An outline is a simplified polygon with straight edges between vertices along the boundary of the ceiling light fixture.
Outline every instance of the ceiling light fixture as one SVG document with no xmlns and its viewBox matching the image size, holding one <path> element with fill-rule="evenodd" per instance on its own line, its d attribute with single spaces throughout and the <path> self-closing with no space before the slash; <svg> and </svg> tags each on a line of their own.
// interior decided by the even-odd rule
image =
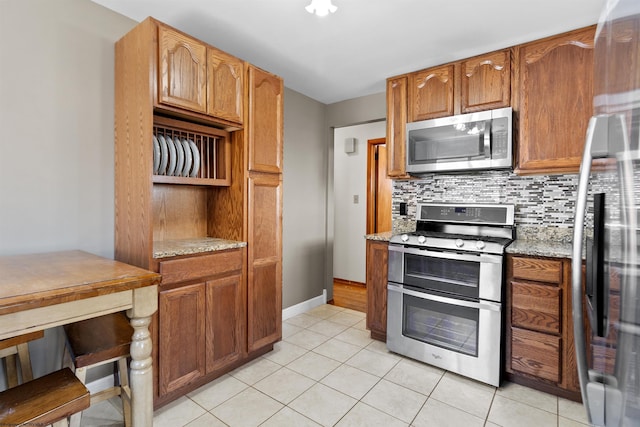
<svg viewBox="0 0 640 427">
<path fill-rule="evenodd" d="M 312 0 L 311 3 L 304 8 L 310 13 L 314 13 L 318 16 L 326 16 L 329 12 L 334 13 L 338 8 L 332 4 L 330 0 Z"/>
</svg>

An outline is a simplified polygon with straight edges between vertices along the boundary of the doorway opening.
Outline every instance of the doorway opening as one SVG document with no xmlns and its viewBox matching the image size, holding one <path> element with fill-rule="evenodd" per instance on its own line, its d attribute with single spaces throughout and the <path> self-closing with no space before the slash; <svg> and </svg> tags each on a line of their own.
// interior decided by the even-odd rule
<svg viewBox="0 0 640 427">
<path fill-rule="evenodd" d="M 367 178 L 366 201 L 367 205 L 366 212 L 366 234 L 372 234 L 391 230 L 392 223 L 391 216 L 392 180 L 387 177 L 387 155 L 385 138 L 368 139 L 367 148 Z M 360 311 L 366 312 L 366 284 L 333 277 L 333 303 L 338 306 L 349 308 Z"/>
<path fill-rule="evenodd" d="M 386 138 L 372 139 L 368 141 L 367 170 L 367 234 L 381 233 L 392 229 L 392 217 L 391 213 L 392 195 L 392 180 L 387 177 L 387 161 Z"/>
</svg>

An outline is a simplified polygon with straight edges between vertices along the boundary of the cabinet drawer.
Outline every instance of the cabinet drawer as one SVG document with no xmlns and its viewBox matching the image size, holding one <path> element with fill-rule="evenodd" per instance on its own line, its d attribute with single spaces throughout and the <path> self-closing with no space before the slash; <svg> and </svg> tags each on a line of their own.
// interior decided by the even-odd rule
<svg viewBox="0 0 640 427">
<path fill-rule="evenodd" d="M 532 375 L 537 377 L 555 382 L 560 382 L 561 342 L 562 338 L 537 332 L 529 331 L 516 328 L 512 328 L 511 351 L 511 366 L 512 370 Z"/>
<path fill-rule="evenodd" d="M 512 257 L 513 267 L 513 278 L 523 279 L 541 282 L 553 283 L 558 284 L 562 282 L 562 261 L 522 257 Z"/>
<path fill-rule="evenodd" d="M 237 271 L 242 268 L 242 249 L 233 249 L 231 250 L 221 251 L 211 254 L 159 262 L 159 272 L 162 276 L 162 285 L 193 280 L 206 277 L 214 276 L 229 272 Z"/>
<path fill-rule="evenodd" d="M 511 282 L 512 292 L 512 325 L 542 332 L 561 334 L 561 289 L 555 286 L 531 284 L 525 283 Z"/>
</svg>

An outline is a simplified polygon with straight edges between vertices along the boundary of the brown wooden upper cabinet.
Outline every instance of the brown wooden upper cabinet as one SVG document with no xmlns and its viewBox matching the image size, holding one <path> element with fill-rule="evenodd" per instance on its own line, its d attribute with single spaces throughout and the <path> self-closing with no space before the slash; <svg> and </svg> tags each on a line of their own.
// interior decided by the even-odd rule
<svg viewBox="0 0 640 427">
<path fill-rule="evenodd" d="M 202 43 L 170 28 L 159 26 L 159 84 L 159 102 L 205 114 L 207 109 L 206 94 L 206 46 Z"/>
<path fill-rule="evenodd" d="M 405 127 L 406 123 L 470 112 L 506 107 L 510 105 L 511 97 L 511 51 L 506 49 L 485 54 L 453 63 L 418 71 L 410 74 L 388 78 L 387 83 L 387 143 L 389 156 L 388 163 L 388 176 L 398 179 L 410 177 L 406 174 L 406 154 Z"/>
<path fill-rule="evenodd" d="M 243 82 L 244 66 L 243 61 L 217 49 L 209 47 L 207 51 L 208 79 L 208 114 L 235 122 L 239 123 L 243 123 Z"/>
<path fill-rule="evenodd" d="M 449 116 L 454 114 L 454 65 L 450 64 L 413 73 L 409 75 L 409 121 L 413 122 L 440 117 Z"/>
<path fill-rule="evenodd" d="M 241 60 L 164 25 L 159 25 L 159 50 L 158 103 L 164 106 L 169 106 L 240 124 L 243 120 L 243 86 L 244 64 Z"/>
<path fill-rule="evenodd" d="M 387 90 L 386 94 L 387 112 L 387 121 L 386 138 L 388 147 L 387 176 L 395 178 L 402 178 L 406 177 L 405 153 L 406 148 L 405 143 L 405 127 L 407 120 L 407 76 L 401 76 L 387 80 Z"/>
<path fill-rule="evenodd" d="M 460 61 L 458 68 L 461 94 L 461 113 L 465 113 L 498 108 L 508 107 L 510 103 L 511 57 L 510 50 L 503 50 Z"/>
<path fill-rule="evenodd" d="M 592 114 L 593 84 L 593 59 L 595 27 L 590 27 L 522 45 L 514 49 L 517 63 L 516 83 L 514 89 L 519 120 L 517 165 L 515 170 L 518 174 L 551 173 L 569 173 L 578 171 L 581 159 L 588 122 Z"/>
<path fill-rule="evenodd" d="M 248 169 L 255 172 L 282 173 L 283 143 L 283 130 L 280 124 L 283 123 L 283 95 L 284 89 L 282 79 L 272 74 L 253 66 L 248 66 L 248 125 L 246 129 L 248 134 L 249 148 L 248 154 L 249 158 Z"/>
<path fill-rule="evenodd" d="M 506 49 L 416 72 L 409 75 L 409 121 L 418 121 L 464 113 L 510 106 L 511 57 L 510 50 Z"/>
</svg>

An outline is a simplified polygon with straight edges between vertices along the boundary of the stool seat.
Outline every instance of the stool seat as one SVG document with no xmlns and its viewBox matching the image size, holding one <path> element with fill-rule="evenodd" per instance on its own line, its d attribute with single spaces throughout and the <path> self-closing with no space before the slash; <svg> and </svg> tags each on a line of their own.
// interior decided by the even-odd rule
<svg viewBox="0 0 640 427">
<path fill-rule="evenodd" d="M 65 348 L 65 355 L 66 365 L 73 369 L 77 378 L 85 384 L 88 369 L 109 363 L 116 363 L 119 376 L 114 376 L 114 386 L 91 394 L 91 405 L 118 395 L 122 398 L 124 421 L 126 427 L 131 426 L 131 394 L 129 386 L 127 360 L 129 356 L 133 330 L 124 312 L 118 312 L 65 325 L 64 329 L 67 336 L 67 344 Z M 82 413 L 71 416 L 70 423 L 71 427 L 79 427 Z"/>
<path fill-rule="evenodd" d="M 28 345 L 28 342 L 42 338 L 45 332 L 41 330 L 1 340 L 0 341 L 0 358 L 5 359 L 7 386 L 10 388 L 33 379 L 33 375 Z M 18 372 L 17 367 L 19 363 L 23 380 L 20 382 L 18 378 Z"/>
<path fill-rule="evenodd" d="M 91 366 L 111 359 L 129 356 L 133 329 L 124 313 L 120 312 L 111 314 L 64 325 L 64 328 L 69 346 L 70 355 L 73 359 L 76 368 Z"/>
<path fill-rule="evenodd" d="M 86 388 L 67 367 L 55 372 L 6 390 L 0 393 L 0 425 L 13 426 L 29 426 L 53 424 L 58 425 L 66 425 L 66 418 L 89 407 L 90 403 L 90 397 L 89 392 Z"/>
</svg>

